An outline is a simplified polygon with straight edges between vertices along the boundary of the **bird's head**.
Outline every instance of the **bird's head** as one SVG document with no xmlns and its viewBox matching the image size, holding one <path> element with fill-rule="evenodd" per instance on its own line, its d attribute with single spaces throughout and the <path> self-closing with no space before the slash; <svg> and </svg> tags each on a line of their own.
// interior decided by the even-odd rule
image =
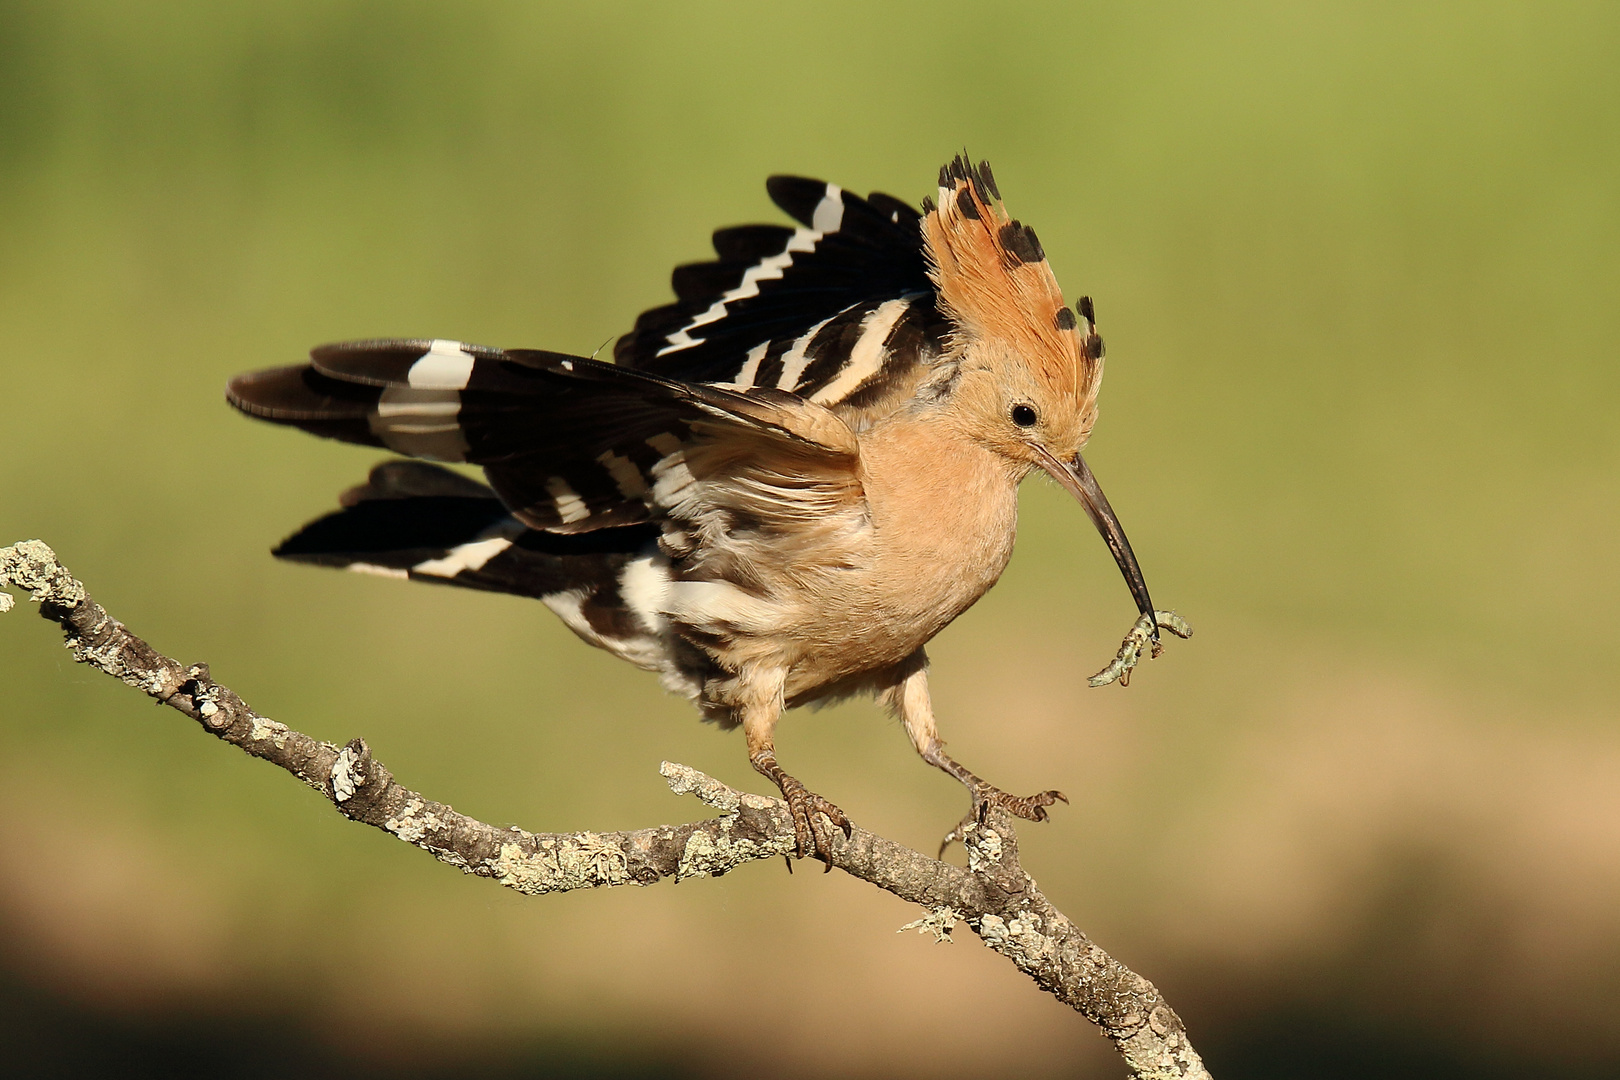
<svg viewBox="0 0 1620 1080">
<path fill-rule="evenodd" d="M 1111 549 L 1143 614 L 1153 611 L 1146 584 L 1120 523 L 1080 453 L 1095 423 L 1105 356 L 1091 300 L 1083 297 L 1073 309 L 1067 306 L 1034 230 L 1007 215 L 987 162 L 976 166 L 959 157 L 941 169 L 937 202 L 926 201 L 923 228 L 930 273 L 943 312 L 953 324 L 948 349 L 957 369 L 948 410 L 973 439 L 1007 459 L 1018 474 L 1040 467 L 1078 498 Z"/>
</svg>

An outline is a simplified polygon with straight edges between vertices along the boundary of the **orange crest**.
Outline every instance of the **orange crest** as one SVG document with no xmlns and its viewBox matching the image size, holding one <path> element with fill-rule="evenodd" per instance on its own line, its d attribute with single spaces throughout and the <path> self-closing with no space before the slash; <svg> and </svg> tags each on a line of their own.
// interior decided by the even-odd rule
<svg viewBox="0 0 1620 1080">
<path fill-rule="evenodd" d="M 1020 362 L 1055 392 L 1073 397 L 1080 414 L 1092 412 L 1104 368 L 1102 343 L 1096 332 L 1089 298 L 1080 300 L 1079 314 L 1067 307 L 1035 231 L 1007 215 L 987 161 L 975 167 L 960 155 L 940 170 L 938 204 L 925 200 L 924 232 L 930 273 L 945 313 L 955 324 L 959 345 L 992 347 L 1002 361 Z"/>
</svg>

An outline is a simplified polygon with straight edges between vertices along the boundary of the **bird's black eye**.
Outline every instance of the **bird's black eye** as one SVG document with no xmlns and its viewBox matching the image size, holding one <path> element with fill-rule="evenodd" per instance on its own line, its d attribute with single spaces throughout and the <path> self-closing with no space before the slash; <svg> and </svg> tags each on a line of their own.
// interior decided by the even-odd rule
<svg viewBox="0 0 1620 1080">
<path fill-rule="evenodd" d="M 1013 406 L 1010 416 L 1013 422 L 1020 427 L 1027 428 L 1036 424 L 1038 418 L 1035 409 L 1025 403 Z"/>
</svg>

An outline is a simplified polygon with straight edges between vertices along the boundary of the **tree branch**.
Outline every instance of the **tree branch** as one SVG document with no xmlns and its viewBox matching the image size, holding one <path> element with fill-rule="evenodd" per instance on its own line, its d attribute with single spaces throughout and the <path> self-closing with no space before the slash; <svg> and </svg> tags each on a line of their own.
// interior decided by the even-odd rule
<svg viewBox="0 0 1620 1080">
<path fill-rule="evenodd" d="M 685 765 L 664 762 L 660 770 L 674 793 L 691 795 L 722 813 L 714 819 L 621 832 L 537 833 L 485 824 L 400 785 L 359 738 L 342 747 L 319 741 L 256 713 L 230 689 L 213 681 L 205 664 L 187 666 L 159 653 L 109 615 L 61 565 L 50 548 L 36 539 L 0 549 L 0 586 L 27 589 L 45 618 L 60 624 L 75 659 L 113 676 L 193 719 L 217 737 L 286 770 L 323 795 L 343 816 L 380 828 L 462 870 L 528 894 L 721 875 L 747 862 L 792 852 L 795 841 L 793 823 L 783 800 L 741 792 Z M 1012 820 L 995 810 L 986 821 L 963 829 L 968 868 L 947 864 L 859 828 L 847 840 L 834 830 L 833 866 L 927 909 L 924 917 L 904 928 L 932 932 L 943 942 L 959 920 L 1051 994 L 1097 1024 L 1119 1051 L 1135 1076 L 1149 1080 L 1208 1078 L 1200 1058 L 1187 1040 L 1183 1023 L 1151 983 L 1109 956 L 1048 901 L 1020 865 Z M 12 597 L 0 591 L 0 613 L 12 607 Z"/>
</svg>

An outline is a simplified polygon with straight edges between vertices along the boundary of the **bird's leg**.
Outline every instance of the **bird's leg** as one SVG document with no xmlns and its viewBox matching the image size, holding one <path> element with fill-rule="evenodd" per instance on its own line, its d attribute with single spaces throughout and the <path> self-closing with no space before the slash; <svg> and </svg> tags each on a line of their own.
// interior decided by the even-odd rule
<svg viewBox="0 0 1620 1080">
<path fill-rule="evenodd" d="M 794 822 L 797 858 L 813 856 L 825 862 L 828 871 L 832 868 L 831 840 L 833 828 L 841 829 L 846 839 L 852 835 L 853 826 L 842 810 L 828 800 L 809 790 L 797 779 L 785 771 L 776 761 L 773 738 L 774 728 L 782 710 L 779 679 L 775 691 L 766 699 L 745 703 L 742 709 L 742 720 L 751 766 L 774 782 L 786 801 Z"/>
<path fill-rule="evenodd" d="M 1058 801 L 1069 802 L 1061 791 L 1050 790 L 1027 796 L 1014 796 L 980 778 L 948 755 L 938 735 L 927 685 L 925 657 L 920 650 L 899 671 L 900 678 L 885 693 L 885 701 L 897 715 L 920 756 L 927 762 L 961 782 L 968 790 L 972 799 L 971 811 L 943 840 L 940 850 L 941 856 L 952 841 L 959 839 L 964 828 L 975 823 L 982 823 L 990 808 L 994 807 L 1026 820 L 1043 821 L 1049 817 L 1045 808 Z"/>
</svg>

